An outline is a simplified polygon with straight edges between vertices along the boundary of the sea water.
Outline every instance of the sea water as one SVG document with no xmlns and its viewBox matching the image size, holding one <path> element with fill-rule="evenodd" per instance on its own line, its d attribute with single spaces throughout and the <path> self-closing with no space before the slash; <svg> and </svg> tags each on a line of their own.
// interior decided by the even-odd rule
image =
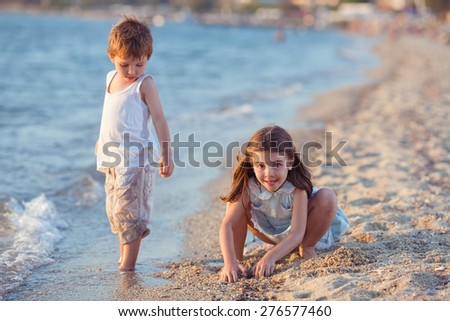
<svg viewBox="0 0 450 321">
<path fill-rule="evenodd" d="M 117 271 L 118 238 L 111 233 L 104 209 L 104 176 L 95 169 L 94 146 L 98 136 L 105 85 L 105 76 L 113 67 L 106 54 L 108 32 L 116 20 L 96 20 L 48 15 L 40 16 L 0 14 L 0 210 L 0 299 L 9 300 L 114 300 L 114 289 L 124 286 Z M 333 88 L 355 84 L 363 80 L 365 71 L 377 62 L 370 50 L 375 40 L 328 30 L 286 30 L 286 40 L 279 43 L 274 40 L 275 29 L 242 27 L 206 26 L 190 21 L 153 28 L 154 52 L 146 70 L 154 76 L 172 135 L 178 142 L 175 171 L 170 179 L 157 178 L 154 209 L 150 226 L 152 233 L 143 243 L 137 266 L 140 282 L 151 286 L 163 282 L 151 276 L 162 263 L 182 257 L 183 225 L 188 216 L 205 208 L 205 184 L 233 166 L 227 147 L 247 139 L 258 128 L 273 122 L 289 129 L 303 125 L 295 116 L 299 107 L 311 102 L 315 94 Z"/>
</svg>

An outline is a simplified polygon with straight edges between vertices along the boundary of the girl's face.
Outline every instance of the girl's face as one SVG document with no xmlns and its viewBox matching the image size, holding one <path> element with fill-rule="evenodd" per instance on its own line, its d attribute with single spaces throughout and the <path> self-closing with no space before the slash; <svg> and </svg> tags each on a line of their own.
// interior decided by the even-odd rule
<svg viewBox="0 0 450 321">
<path fill-rule="evenodd" d="M 271 192 L 275 192 L 283 185 L 286 180 L 288 173 L 291 168 L 290 161 L 283 153 L 274 152 L 270 151 L 261 151 L 253 153 L 253 168 L 255 175 L 257 179 L 265 188 Z"/>
<path fill-rule="evenodd" d="M 146 57 L 143 57 L 139 59 L 131 58 L 122 58 L 118 56 L 114 56 L 111 60 L 114 65 L 116 69 L 118 74 L 125 82 L 132 83 L 138 79 L 138 78 L 144 74 L 146 67 L 148 61 Z"/>
</svg>

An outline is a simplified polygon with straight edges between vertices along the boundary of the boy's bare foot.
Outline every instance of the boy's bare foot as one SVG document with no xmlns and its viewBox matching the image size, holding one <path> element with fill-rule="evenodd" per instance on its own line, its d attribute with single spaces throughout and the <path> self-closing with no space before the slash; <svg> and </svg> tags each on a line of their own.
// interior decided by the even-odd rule
<svg viewBox="0 0 450 321">
<path fill-rule="evenodd" d="M 139 237 L 134 240 L 128 243 L 126 243 L 122 244 L 122 250 L 120 254 L 121 259 L 122 258 L 121 262 L 119 266 L 119 271 L 123 272 L 127 272 L 134 271 L 139 250 L 140 243 L 141 239 L 141 237 Z"/>
<path fill-rule="evenodd" d="M 314 247 L 304 247 L 300 246 L 299 248 L 299 252 L 300 256 L 306 259 L 315 258 L 318 256 L 316 252 Z"/>
<path fill-rule="evenodd" d="M 129 267 L 120 265 L 119 267 L 119 271 L 122 272 L 133 272 L 135 271 L 135 267 Z"/>
</svg>

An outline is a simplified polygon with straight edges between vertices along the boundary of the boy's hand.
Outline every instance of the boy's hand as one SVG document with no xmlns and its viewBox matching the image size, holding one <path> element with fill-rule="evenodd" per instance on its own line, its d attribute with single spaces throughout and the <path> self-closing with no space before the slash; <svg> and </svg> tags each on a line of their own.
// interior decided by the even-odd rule
<svg viewBox="0 0 450 321">
<path fill-rule="evenodd" d="M 172 175 L 174 168 L 174 163 L 172 159 L 170 158 L 168 161 L 163 158 L 165 157 L 162 157 L 159 164 L 160 165 L 159 170 L 161 176 L 164 177 L 168 177 Z"/>
</svg>

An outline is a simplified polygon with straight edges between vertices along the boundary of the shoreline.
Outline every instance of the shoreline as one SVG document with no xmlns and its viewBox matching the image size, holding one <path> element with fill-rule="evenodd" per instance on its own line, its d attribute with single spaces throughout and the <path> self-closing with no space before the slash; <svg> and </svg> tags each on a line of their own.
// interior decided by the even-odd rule
<svg viewBox="0 0 450 321">
<path fill-rule="evenodd" d="M 231 171 L 226 171 L 204 189 L 210 196 L 209 209 L 191 216 L 186 226 L 185 256 L 179 261 L 162 264 L 165 271 L 155 275 L 171 282 L 161 287 L 147 287 L 136 285 L 118 290 L 115 297 L 119 300 L 187 301 L 194 300 L 398 300 L 450 300 L 450 222 L 449 208 L 446 201 L 450 195 L 450 164 L 447 159 L 450 148 L 448 128 L 450 100 L 450 49 L 425 39 L 407 36 L 394 40 L 384 40 L 376 49 L 382 59 L 380 65 L 373 70 L 364 85 L 336 90 L 319 95 L 311 105 L 300 108 L 299 119 L 323 122 L 324 128 L 288 128 L 295 141 L 321 140 L 324 131 L 331 131 L 336 139 L 348 141 L 341 154 L 349 165 L 344 167 L 336 166 L 313 168 L 313 185 L 320 186 L 327 185 L 337 192 L 339 205 L 346 211 L 351 224 L 350 230 L 340 241 L 326 251 L 320 251 L 317 259 L 304 260 L 294 252 L 278 262 L 273 276 L 260 280 L 244 278 L 233 284 L 219 283 L 218 276 L 222 265 L 218 234 L 220 222 L 225 212 L 225 204 L 218 198 L 229 185 Z M 251 267 L 265 252 L 270 245 L 256 245 L 247 250 L 244 263 Z"/>
</svg>

